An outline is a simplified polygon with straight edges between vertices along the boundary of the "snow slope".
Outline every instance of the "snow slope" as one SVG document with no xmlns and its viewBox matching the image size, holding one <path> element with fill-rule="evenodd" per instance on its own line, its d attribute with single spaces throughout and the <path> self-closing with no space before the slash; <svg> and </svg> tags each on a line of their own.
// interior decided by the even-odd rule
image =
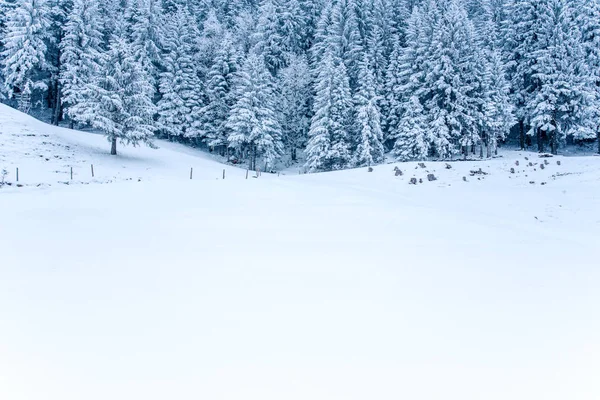
<svg viewBox="0 0 600 400">
<path fill-rule="evenodd" d="M 246 180 L 244 171 L 231 168 L 231 179 L 218 179 L 222 166 L 201 153 L 161 144 L 161 150 L 127 149 L 122 157 L 104 156 L 107 145 L 101 137 L 49 127 L 14 113 L 0 116 L 2 155 L 11 165 L 26 165 L 44 186 L 0 189 L 0 398 L 12 400 L 269 399 L 558 400 L 591 400 L 600 398 L 600 271 L 596 253 L 600 236 L 600 158 L 550 158 L 542 171 L 538 155 L 514 152 L 490 161 L 443 163 L 411 163 L 312 175 L 268 175 Z M 63 168 L 71 163 L 83 169 L 93 159 L 113 184 L 64 185 L 51 173 L 43 176 L 47 163 Z M 67 161 L 42 161 L 26 156 L 31 138 L 75 147 Z M 206 174 L 191 181 L 178 171 L 194 165 Z M 36 137 L 7 136 L 6 127 L 27 129 Z M 439 178 L 433 182 L 426 181 L 428 171 Z M 425 182 L 410 186 L 412 176 Z M 395 165 L 404 171 L 402 177 L 394 174 Z M 480 169 L 489 175 L 469 174 Z"/>
<path fill-rule="evenodd" d="M 215 179 L 222 176 L 222 169 L 233 176 L 245 176 L 245 170 L 217 164 L 211 155 L 178 144 L 161 141 L 155 142 L 160 151 L 143 146 L 137 148 L 118 146 L 119 157 L 109 156 L 110 144 L 103 135 L 71 130 L 48 125 L 0 103 L 0 172 L 4 167 L 9 173 L 8 180 L 16 184 L 16 168 L 19 168 L 19 182 L 26 186 L 54 185 L 60 182 L 79 183 L 102 183 L 126 180 L 188 179 L 192 167 L 194 179 Z M 70 177 L 71 166 L 74 170 L 73 182 Z M 91 174 L 91 164 L 94 164 L 94 179 Z"/>
</svg>

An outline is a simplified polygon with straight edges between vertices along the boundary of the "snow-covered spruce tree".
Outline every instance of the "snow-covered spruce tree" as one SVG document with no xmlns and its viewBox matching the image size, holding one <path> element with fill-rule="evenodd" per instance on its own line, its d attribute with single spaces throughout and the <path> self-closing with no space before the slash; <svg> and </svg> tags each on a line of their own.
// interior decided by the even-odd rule
<svg viewBox="0 0 600 400">
<path fill-rule="evenodd" d="M 292 161 L 297 161 L 297 150 L 305 146 L 310 125 L 311 103 L 312 92 L 311 88 L 310 69 L 305 57 L 299 56 L 291 56 L 289 66 L 280 71 L 278 82 L 279 104 L 282 133 L 285 149 L 290 155 Z"/>
<path fill-rule="evenodd" d="M 226 33 L 219 44 L 215 58 L 212 65 L 209 70 L 205 87 L 207 102 L 199 113 L 199 120 L 195 121 L 201 136 L 209 147 L 218 151 L 221 155 L 225 155 L 227 149 L 229 132 L 226 123 L 235 100 L 234 94 L 232 90 L 234 77 L 239 67 L 241 57 L 238 50 L 234 44 L 232 34 Z"/>
<path fill-rule="evenodd" d="M 359 67 L 364 47 L 359 28 L 357 12 L 357 6 L 354 0 L 337 0 L 333 5 L 331 12 L 331 25 L 327 32 L 327 37 L 326 41 L 328 49 L 333 52 L 333 56 L 342 60 L 344 64 L 349 78 L 350 88 L 354 91 L 358 86 L 358 81 Z"/>
<path fill-rule="evenodd" d="M 501 53 L 503 24 L 506 18 L 504 4 L 506 0 L 484 0 L 483 2 L 470 2 L 470 11 L 476 31 L 477 48 L 475 55 L 477 62 L 474 67 L 477 72 L 476 76 L 483 78 L 474 80 L 475 88 L 479 95 L 479 102 L 480 112 L 476 122 L 480 135 L 480 157 L 484 158 L 484 145 L 487 150 L 487 158 L 496 152 L 498 140 L 503 140 L 516 121 L 513 115 L 514 109 L 510 97 L 510 86 L 506 79 L 506 70 Z"/>
<path fill-rule="evenodd" d="M 364 45 L 364 50 L 368 55 L 370 62 L 376 85 L 376 93 L 383 101 L 385 75 L 388 65 L 388 59 L 393 47 L 394 35 L 391 34 L 391 23 L 386 12 L 386 7 L 391 6 L 384 0 L 363 0 L 358 8 L 363 9 L 364 23 L 366 31 L 363 39 Z"/>
<path fill-rule="evenodd" d="M 459 0 L 447 1 L 429 1 L 422 6 L 414 9 L 407 28 L 408 47 L 404 50 L 401 59 L 401 66 L 398 72 L 402 109 L 402 116 L 397 126 L 390 125 L 391 135 L 401 141 L 395 145 L 395 153 L 403 159 L 412 154 L 422 159 L 424 149 L 441 158 L 451 157 L 459 147 L 465 152 L 480 141 L 480 132 L 477 122 L 481 120 L 481 105 L 484 94 L 482 90 L 484 71 L 478 58 L 479 44 L 475 39 L 474 28 Z M 403 118 L 417 119 L 420 125 L 423 121 L 414 114 L 422 108 L 426 118 L 428 135 L 422 136 L 420 130 L 411 138 L 411 134 L 399 130 L 416 124 L 412 121 L 402 121 Z M 432 142 L 426 145 L 420 142 L 425 139 Z"/>
<path fill-rule="evenodd" d="M 354 166 L 369 166 L 381 163 L 384 158 L 383 135 L 381 127 L 381 118 L 380 109 L 378 104 L 377 85 L 370 61 L 366 53 L 360 66 L 359 77 L 359 87 L 355 97 L 355 139 L 356 147 L 354 153 Z"/>
<path fill-rule="evenodd" d="M 300 48 L 305 51 L 309 50 L 313 44 L 315 39 L 315 32 L 320 13 L 323 6 L 321 0 L 290 0 L 293 1 L 298 1 L 300 9 L 299 26 L 301 34 L 300 39 Z"/>
<path fill-rule="evenodd" d="M 3 41 L 3 51 L 1 55 L 2 66 L 3 84 L 8 97 L 12 98 L 16 92 L 21 98 L 19 102 L 20 108 L 29 108 L 30 104 L 29 97 L 34 90 L 46 93 L 47 86 L 43 81 L 42 71 L 48 70 L 50 66 L 46 59 L 47 46 L 49 38 L 49 29 L 51 25 L 50 15 L 51 10 L 47 0 L 20 0 L 15 6 L 6 23 L 5 34 Z"/>
<path fill-rule="evenodd" d="M 13 12 L 15 5 L 14 0 L 0 0 L 0 67 L 1 65 L 1 56 L 4 50 L 4 44 L 7 32 L 7 23 L 10 16 Z M 3 84 L 4 80 L 2 68 L 0 68 L 0 101 L 5 99 L 6 97 L 4 93 L 4 86 Z"/>
<path fill-rule="evenodd" d="M 595 136 L 595 125 L 593 108 L 595 95 L 595 82 L 587 67 L 579 29 L 574 25 L 570 0 L 549 0 L 542 6 L 541 17 L 541 27 L 538 39 L 538 48 L 533 55 L 536 59 L 533 76 L 535 88 L 526 107 L 531 119 L 531 132 L 543 135 L 549 140 L 552 153 L 556 154 L 560 143 L 568 136 L 576 138 L 591 138 Z M 544 151 L 543 144 L 539 150 Z M 541 136 L 538 142 L 543 143 Z"/>
<path fill-rule="evenodd" d="M 211 8 L 202 24 L 202 31 L 200 34 L 197 58 L 202 66 L 202 68 L 208 72 L 213 64 L 218 52 L 225 35 L 230 35 L 230 31 L 226 29 L 218 18 L 216 10 Z"/>
<path fill-rule="evenodd" d="M 227 122 L 227 127 L 230 131 L 228 139 L 229 145 L 240 157 L 249 159 L 249 168 L 255 170 L 258 166 L 257 162 L 260 157 L 265 164 L 265 169 L 272 167 L 274 163 L 283 153 L 283 147 L 280 127 L 276 110 L 273 78 L 264 62 L 264 58 L 252 52 L 247 57 L 242 67 L 236 75 L 234 90 L 236 100 Z"/>
<path fill-rule="evenodd" d="M 136 58 L 143 66 L 152 80 L 152 90 L 150 95 L 154 98 L 158 89 L 159 78 L 162 62 L 161 37 L 163 18 L 162 19 L 163 11 L 159 0 L 130 0 L 125 13 L 130 20 L 129 27 L 129 39 L 132 43 L 133 53 Z"/>
<path fill-rule="evenodd" d="M 577 21 L 582 31 L 583 46 L 586 62 L 590 75 L 591 80 L 595 81 L 593 100 L 595 104 L 592 108 L 593 113 L 592 117 L 596 122 L 596 133 L 598 149 L 600 155 L 600 0 L 582 0 L 579 2 L 580 10 Z"/>
<path fill-rule="evenodd" d="M 397 36 L 393 51 L 391 55 L 388 70 L 386 74 L 386 140 L 394 149 L 394 153 L 400 160 L 405 160 L 411 157 L 421 159 L 428 156 L 433 147 L 433 143 L 421 144 L 424 139 L 420 131 L 414 131 L 414 144 L 411 139 L 412 130 L 407 131 L 405 127 L 415 125 L 410 119 L 418 119 L 419 126 L 430 120 L 424 115 L 422 119 L 416 115 L 417 110 L 425 114 L 423 103 L 429 94 L 428 88 L 424 86 L 426 73 L 429 63 L 429 45 L 431 41 L 433 21 L 433 13 L 428 11 L 427 4 L 422 7 L 415 7 L 407 21 L 404 33 L 404 38 Z M 428 150 L 424 153 L 413 149 L 425 149 Z M 427 140 L 433 141 L 433 136 L 428 135 Z M 404 121 L 405 116 L 410 120 Z M 420 129 L 426 129 L 425 125 Z M 405 48 L 402 43 L 406 43 Z"/>
<path fill-rule="evenodd" d="M 83 97 L 89 83 L 97 76 L 102 64 L 102 29 L 97 0 L 75 0 L 72 11 L 68 16 L 65 28 L 65 35 L 61 43 L 61 62 L 60 81 L 62 85 L 63 95 L 62 100 L 65 113 L 71 120 L 82 122 L 79 114 L 73 112 L 73 107 L 83 101 Z"/>
<path fill-rule="evenodd" d="M 404 112 L 397 128 L 397 132 L 393 152 L 394 156 L 401 161 L 416 160 L 425 160 L 432 152 L 432 147 L 434 140 L 429 129 L 429 121 L 426 115 L 420 100 L 415 94 L 409 98 L 404 100 L 403 105 Z"/>
<path fill-rule="evenodd" d="M 509 131 L 516 121 L 513 111 L 513 106 L 509 95 L 510 91 L 510 87 L 506 79 L 504 64 L 498 51 L 493 50 L 489 53 L 486 58 L 482 60 L 485 71 L 483 83 L 483 95 L 481 119 L 482 143 L 486 145 L 487 152 L 486 154 L 488 158 L 496 152 L 498 141 L 505 139 Z M 483 158 L 483 146 L 480 154 Z"/>
<path fill-rule="evenodd" d="M 331 2 L 326 2 L 323 7 L 317 21 L 314 34 L 314 43 L 309 50 L 311 68 L 315 77 L 317 75 L 317 71 L 322 62 L 323 61 L 329 45 L 328 42 L 329 32 L 332 26 L 331 11 Z"/>
<path fill-rule="evenodd" d="M 321 171 L 340 170 L 348 167 L 351 163 L 352 113 L 353 105 L 348 76 L 343 62 L 328 52 L 320 66 L 315 85 L 316 95 L 314 99 L 313 112 L 309 134 L 309 139 L 306 150 L 307 156 L 306 166 L 311 172 Z"/>
<path fill-rule="evenodd" d="M 425 85 L 432 97 L 425 102 L 427 111 L 431 115 L 432 123 L 430 127 L 434 131 L 436 153 L 443 159 L 451 155 L 456 145 L 460 145 L 465 155 L 469 149 L 480 142 L 480 133 L 477 127 L 477 121 L 481 118 L 480 109 L 483 94 L 480 87 L 483 76 L 481 65 L 482 60 L 478 59 L 478 44 L 474 35 L 474 28 L 459 0 L 450 0 L 442 10 L 441 17 L 435 25 L 432 40 L 431 69 L 426 76 Z"/>
<path fill-rule="evenodd" d="M 311 16 L 305 14 L 305 11 L 300 3 L 305 1 L 295 0 L 281 0 L 281 34 L 284 39 L 284 44 L 286 53 L 296 55 L 301 55 L 307 49 L 306 44 L 310 39 L 308 36 L 311 30 L 306 26 L 310 21 Z M 290 60 L 287 60 L 286 65 L 289 65 Z"/>
<path fill-rule="evenodd" d="M 256 30 L 253 36 L 254 46 L 256 52 L 264 57 L 265 63 L 270 72 L 274 75 L 282 68 L 286 66 L 286 54 L 288 50 L 286 47 L 286 39 L 282 33 L 282 28 L 283 24 L 281 10 L 276 0 L 263 0 L 259 8 L 259 13 Z"/>
<path fill-rule="evenodd" d="M 511 99 L 515 109 L 515 115 L 519 123 L 520 137 L 520 146 L 523 150 L 531 139 L 525 135 L 530 131 L 528 127 L 530 123 L 531 117 L 527 112 L 526 105 L 532 92 L 536 90 L 536 81 L 532 78 L 534 65 L 537 61 L 533 55 L 538 47 L 538 40 L 540 32 L 540 11 L 545 0 L 509 0 L 506 6 L 508 19 L 505 23 L 505 28 L 503 32 L 503 39 L 507 73 L 511 88 Z"/>
<path fill-rule="evenodd" d="M 60 80 L 62 48 L 61 43 L 65 35 L 65 28 L 68 16 L 73 8 L 73 0 L 50 0 L 51 11 L 50 18 L 52 23 L 49 29 L 48 38 L 48 47 L 46 53 L 46 57 L 48 65 L 47 101 L 48 107 L 52 109 L 51 123 L 57 126 L 63 118 L 62 101 L 63 88 Z"/>
<path fill-rule="evenodd" d="M 79 115 L 80 119 L 89 123 L 95 128 L 104 132 L 111 145 L 111 155 L 117 155 L 117 142 L 135 146 L 142 142 L 152 147 L 152 139 L 154 135 L 153 116 L 156 110 L 149 95 L 151 80 L 143 66 L 136 58 L 133 53 L 133 47 L 124 36 L 123 30 L 119 29 L 112 39 L 110 43 L 108 52 L 98 74 L 94 80 L 88 84 L 80 102 L 72 107 L 71 112 Z"/>
<path fill-rule="evenodd" d="M 194 123 L 199 119 L 199 113 L 202 106 L 202 83 L 198 75 L 197 66 L 193 59 L 192 49 L 196 42 L 198 35 L 194 20 L 186 8 L 182 7 L 168 19 L 164 31 L 164 53 L 162 58 L 165 70 L 160 77 L 160 92 L 162 97 L 158 103 L 158 127 L 163 134 L 172 139 L 185 137 L 196 140 L 201 139 L 200 134 Z"/>
<path fill-rule="evenodd" d="M 388 149 L 393 146 L 396 139 L 399 133 L 399 125 L 403 112 L 402 103 L 404 91 L 402 85 L 403 80 L 401 75 L 403 70 L 408 70 L 408 66 L 402 64 L 402 55 L 404 52 L 403 46 L 398 35 L 396 37 L 392 52 L 390 55 L 383 86 L 382 113 L 384 117 L 383 124 L 384 143 Z"/>
</svg>

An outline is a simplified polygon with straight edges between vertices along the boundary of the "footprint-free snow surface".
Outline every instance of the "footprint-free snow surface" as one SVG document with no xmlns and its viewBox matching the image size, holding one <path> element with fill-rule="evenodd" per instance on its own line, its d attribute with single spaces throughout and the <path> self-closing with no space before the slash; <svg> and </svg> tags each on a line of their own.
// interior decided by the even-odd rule
<svg viewBox="0 0 600 400">
<path fill-rule="evenodd" d="M 109 145 L 102 136 L 52 127 L 0 105 L 0 169 L 9 172 L 0 191 L 0 398 L 8 400 L 276 400 L 533 400 L 592 400 L 600 397 L 600 157 L 540 157 L 533 153 L 505 152 L 494 160 L 392 164 L 343 172 L 303 175 L 291 172 L 245 178 L 246 170 L 220 164 L 201 152 L 158 141 L 158 149 L 124 148 L 118 157 L 107 156 Z"/>
</svg>

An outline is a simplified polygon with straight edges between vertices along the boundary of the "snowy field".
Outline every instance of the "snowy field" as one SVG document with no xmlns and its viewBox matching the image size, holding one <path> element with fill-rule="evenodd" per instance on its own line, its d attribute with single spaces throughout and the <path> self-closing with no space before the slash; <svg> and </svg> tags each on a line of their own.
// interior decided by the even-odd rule
<svg viewBox="0 0 600 400">
<path fill-rule="evenodd" d="M 51 127 L 0 105 L 0 169 L 7 168 L 12 186 L 0 187 L 0 400 L 160 400 L 164 399 L 265 400 L 399 400 L 591 400 L 600 398 L 600 281 L 600 157 L 539 158 L 535 153 L 505 152 L 499 159 L 456 163 L 395 164 L 342 172 L 307 175 L 285 174 L 245 179 L 246 170 L 220 164 L 202 152 L 160 141 L 158 150 L 123 148 L 120 157 L 108 156 L 109 144 L 102 136 Z M 19 166 L 21 187 L 16 186 L 14 171 Z M 438 180 L 429 183 L 427 173 L 433 173 Z M 404 174 L 395 177 L 396 165 Z"/>
</svg>

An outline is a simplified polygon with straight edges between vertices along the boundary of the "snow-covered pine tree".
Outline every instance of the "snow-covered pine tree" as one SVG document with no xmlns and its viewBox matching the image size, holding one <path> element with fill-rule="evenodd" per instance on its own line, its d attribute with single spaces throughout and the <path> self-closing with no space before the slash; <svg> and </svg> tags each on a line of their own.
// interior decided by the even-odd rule
<svg viewBox="0 0 600 400">
<path fill-rule="evenodd" d="M 161 4 L 159 0 L 130 0 L 125 14 L 131 17 L 129 32 L 129 39 L 132 44 L 134 56 L 143 66 L 152 80 L 150 97 L 155 98 L 158 87 L 159 77 L 162 64 L 161 34 L 163 21 L 163 12 Z"/>
<path fill-rule="evenodd" d="M 284 144 L 286 151 L 291 155 L 291 161 L 297 161 L 297 150 L 305 146 L 310 125 L 311 103 L 312 94 L 310 69 L 305 57 L 292 55 L 289 61 L 289 66 L 280 71 L 278 83 L 279 89 L 279 105 L 281 118 L 281 125 Z"/>
<path fill-rule="evenodd" d="M 73 121 L 80 121 L 78 113 L 74 113 L 72 107 L 80 103 L 86 89 L 86 85 L 96 78 L 101 68 L 102 62 L 102 28 L 97 0 L 74 0 L 72 12 L 68 15 L 65 27 L 65 35 L 61 43 L 61 62 L 60 81 L 62 85 L 63 95 L 62 100 L 66 115 Z"/>
<path fill-rule="evenodd" d="M 283 23 L 282 16 L 282 10 L 277 0 L 263 0 L 259 8 L 259 13 L 256 30 L 253 36 L 254 44 L 254 52 L 263 56 L 268 69 L 274 76 L 281 68 L 285 67 L 288 49 L 285 42 L 290 39 L 285 37 L 282 32 Z"/>
<path fill-rule="evenodd" d="M 197 43 L 198 35 L 194 19 L 185 7 L 181 7 L 178 11 L 169 18 L 164 28 L 164 40 L 163 44 L 164 52 L 162 59 L 165 70 L 160 77 L 160 92 L 162 96 L 158 104 L 158 126 L 162 134 L 170 138 L 187 138 L 197 140 L 202 139 L 195 123 L 198 119 L 202 103 L 201 96 L 203 92 L 202 83 L 198 75 L 197 66 L 193 58 L 193 47 Z"/>
<path fill-rule="evenodd" d="M 207 100 L 206 105 L 201 109 L 197 123 L 197 128 L 209 147 L 217 151 L 224 156 L 227 149 L 229 131 L 226 125 L 227 118 L 229 117 L 230 111 L 235 101 L 234 94 L 232 90 L 234 77 L 239 67 L 241 57 L 238 50 L 234 44 L 232 35 L 227 31 L 218 46 L 216 55 L 207 75 L 207 81 L 205 85 L 205 89 Z"/>
<path fill-rule="evenodd" d="M 498 141 L 505 139 L 511 128 L 516 122 L 513 111 L 513 106 L 509 95 L 510 91 L 510 87 L 506 79 L 506 74 L 503 61 L 501 56 L 497 50 L 492 50 L 483 61 L 485 72 L 483 86 L 482 118 L 480 128 L 483 142 L 486 146 L 488 159 L 496 152 Z M 483 147 L 480 154 L 483 158 Z"/>
<path fill-rule="evenodd" d="M 414 160 L 425 160 L 432 152 L 432 147 L 435 138 L 431 136 L 429 128 L 429 122 L 424 109 L 419 98 L 415 94 L 409 98 L 404 100 L 402 105 L 403 109 L 403 115 L 397 127 L 393 152 L 394 156 L 399 160 L 403 161 Z"/>
<path fill-rule="evenodd" d="M 377 84 L 371 65 L 371 61 L 366 53 L 360 66 L 359 77 L 359 87 L 355 97 L 355 140 L 356 146 L 354 150 L 354 166 L 369 166 L 381 163 L 384 158 L 383 135 L 381 127 L 381 115 L 378 103 Z"/>
<path fill-rule="evenodd" d="M 307 155 L 306 166 L 311 172 L 337 170 L 347 168 L 351 162 L 352 113 L 353 105 L 348 75 L 344 63 L 329 51 L 324 55 L 315 84 L 315 95 L 308 143 L 306 151 Z"/>
<path fill-rule="evenodd" d="M 544 135 L 549 141 L 552 153 L 556 155 L 559 145 L 568 135 L 580 139 L 595 137 L 595 125 L 593 108 L 595 95 L 595 82 L 587 67 L 579 29 L 574 22 L 570 0 L 548 0 L 542 5 L 538 47 L 532 56 L 536 59 L 532 76 L 535 83 L 535 88 L 527 104 L 527 110 L 531 119 L 531 132 L 538 135 L 541 146 L 538 150 L 543 151 L 543 138 L 539 135 Z"/>
<path fill-rule="evenodd" d="M 582 31 L 583 46 L 586 62 L 591 79 L 595 81 L 594 93 L 595 95 L 591 100 L 596 104 L 591 108 L 595 115 L 591 116 L 596 121 L 596 133 L 598 149 L 600 155 L 600 121 L 600 92 L 600 0 L 583 0 L 579 3 L 580 11 L 577 22 Z"/>
<path fill-rule="evenodd" d="M 215 9 L 211 8 L 208 12 L 207 17 L 202 24 L 202 31 L 200 35 L 198 56 L 197 56 L 203 68 L 207 71 L 209 71 L 219 51 L 219 47 L 225 35 L 230 35 L 230 33 L 223 25 L 219 19 Z"/>
<path fill-rule="evenodd" d="M 143 66 L 133 54 L 133 48 L 124 35 L 124 29 L 118 29 L 111 41 L 102 67 L 95 79 L 87 85 L 80 102 L 72 107 L 71 112 L 78 115 L 80 119 L 87 122 L 104 133 L 111 144 L 111 155 L 117 155 L 117 142 L 137 146 L 140 142 L 152 146 L 152 139 L 154 135 L 153 118 L 156 109 L 149 96 L 151 80 Z"/>
<path fill-rule="evenodd" d="M 3 48 L 4 36 L 6 32 L 6 25 L 10 16 L 13 12 L 16 5 L 16 0 L 0 0 L 0 51 Z"/>
<path fill-rule="evenodd" d="M 284 47 L 287 54 L 301 55 L 307 47 L 304 47 L 309 39 L 308 36 L 310 31 L 305 24 L 309 23 L 305 19 L 310 17 L 305 14 L 299 0 L 281 0 L 281 34 L 284 40 Z M 286 65 L 289 65 L 290 60 L 287 60 Z"/>
<path fill-rule="evenodd" d="M 394 36 L 395 41 L 392 52 L 390 55 L 383 86 L 382 115 L 384 116 L 383 127 L 384 143 L 388 149 L 394 145 L 394 142 L 399 133 L 399 126 L 403 111 L 402 104 L 404 92 L 402 85 L 403 80 L 401 75 L 403 70 L 408 71 L 408 65 L 402 63 L 402 57 L 405 52 L 401 42 L 399 36 Z"/>
<path fill-rule="evenodd" d="M 230 131 L 228 139 L 229 145 L 240 157 L 249 159 L 249 168 L 255 170 L 258 166 L 257 162 L 260 157 L 265 164 L 265 168 L 270 168 L 283 153 L 283 147 L 279 122 L 275 104 L 275 98 L 273 78 L 264 62 L 264 57 L 250 52 L 236 77 L 235 82 L 235 96 L 236 100 L 227 122 L 227 126 Z"/>
<path fill-rule="evenodd" d="M 232 32 L 234 35 L 234 41 L 244 53 L 248 53 L 255 43 L 255 34 L 257 27 L 257 21 L 258 17 L 254 13 L 249 10 L 243 10 L 235 16 L 235 23 L 231 23 L 230 25 L 226 25 L 227 27 L 231 26 Z"/>
<path fill-rule="evenodd" d="M 48 64 L 48 84 L 47 100 L 48 108 L 52 109 L 51 123 L 57 125 L 63 119 L 62 100 L 62 94 L 63 90 L 60 80 L 62 48 L 61 43 L 65 35 L 65 28 L 68 16 L 73 8 L 73 0 L 50 0 L 51 11 L 50 18 L 52 22 L 48 34 L 46 57 Z"/>
<path fill-rule="evenodd" d="M 431 5 L 427 3 L 421 7 L 415 7 L 407 20 L 404 39 L 397 35 L 386 76 L 386 140 L 394 149 L 394 153 L 401 159 L 406 159 L 414 153 L 414 158 L 422 158 L 428 156 L 434 143 L 428 143 L 426 147 L 418 142 L 423 139 L 420 132 L 415 131 L 414 139 L 415 143 L 411 143 L 411 131 L 405 131 L 405 127 L 415 125 L 410 121 L 403 121 L 403 117 L 414 119 L 418 117 L 415 113 L 419 110 L 424 113 L 426 112 L 423 104 L 429 94 L 428 90 L 424 85 L 426 74 L 430 61 L 429 56 L 433 22 L 433 12 L 426 7 Z M 403 149 L 427 148 L 426 154 Z M 428 123 L 429 118 L 419 118 L 419 124 Z M 402 44 L 406 42 L 406 48 Z M 426 137 L 432 140 L 431 136 Z"/>
<path fill-rule="evenodd" d="M 50 67 L 46 57 L 49 34 L 51 9 L 47 0 L 19 0 L 16 4 L 6 23 L 6 35 L 3 39 L 4 48 L 1 55 L 2 65 L 3 84 L 8 97 L 12 98 L 16 92 L 20 99 L 20 108 L 30 108 L 30 96 L 33 90 L 39 91 L 43 94 L 48 90 L 40 71 L 47 71 Z"/>
<path fill-rule="evenodd" d="M 358 83 L 359 66 L 364 48 L 363 40 L 360 32 L 357 11 L 357 6 L 354 0 L 337 0 L 333 5 L 331 12 L 331 25 L 327 33 L 327 46 L 333 53 L 334 57 L 341 59 L 344 63 L 349 79 L 350 87 L 352 91 L 356 90 Z"/>
<path fill-rule="evenodd" d="M 479 68 L 481 60 L 476 59 L 478 44 L 474 37 L 474 28 L 460 0 L 441 1 L 434 13 L 437 17 L 434 23 L 429 58 L 430 63 L 421 89 L 427 93 L 425 104 L 425 108 L 431 119 L 430 129 L 433 129 L 434 148 L 438 156 L 445 158 L 452 155 L 456 145 L 460 145 L 465 152 L 480 141 L 479 132 L 476 125 L 480 115 L 481 92 L 479 88 L 483 71 Z"/>
<path fill-rule="evenodd" d="M 515 115 L 519 123 L 520 137 L 520 146 L 523 150 L 531 139 L 526 136 L 531 118 L 528 114 L 526 108 L 531 92 L 536 91 L 535 82 L 532 77 L 536 61 L 533 54 L 538 47 L 538 41 L 540 30 L 540 10 L 546 0 L 509 0 L 506 5 L 508 18 L 504 25 L 503 37 L 504 49 L 506 60 L 507 75 L 511 86 L 511 97 L 515 110 Z"/>
<path fill-rule="evenodd" d="M 327 1 L 324 5 L 318 18 L 314 32 L 314 43 L 309 50 L 310 56 L 310 60 L 313 72 L 316 77 L 317 69 L 323 60 L 329 46 L 328 41 L 329 33 L 332 26 L 331 3 Z"/>
<path fill-rule="evenodd" d="M 364 52 L 368 53 L 369 58 L 376 85 L 376 91 L 378 96 L 383 96 L 384 89 L 383 87 L 389 55 L 393 48 L 393 36 L 391 32 L 390 22 L 387 18 L 385 7 L 390 5 L 385 4 L 383 0 L 363 0 L 360 7 L 369 11 L 364 13 L 365 17 L 366 35 L 363 40 L 364 44 Z"/>
<path fill-rule="evenodd" d="M 305 51 L 308 51 L 314 43 L 315 36 L 315 32 L 320 13 L 323 6 L 321 0 L 304 0 L 300 1 L 296 0 L 291 0 L 299 2 L 300 12 L 299 20 L 301 35 L 300 48 Z"/>
<path fill-rule="evenodd" d="M 6 31 L 7 27 L 7 23 L 10 15 L 12 15 L 15 5 L 15 0 L 0 0 L 0 67 L 2 64 L 2 58 L 1 56 L 4 50 L 4 44 L 7 33 Z M 5 99 L 6 97 L 4 93 L 5 92 L 3 82 L 4 84 L 3 70 L 4 69 L 0 68 L 0 101 Z"/>
</svg>

